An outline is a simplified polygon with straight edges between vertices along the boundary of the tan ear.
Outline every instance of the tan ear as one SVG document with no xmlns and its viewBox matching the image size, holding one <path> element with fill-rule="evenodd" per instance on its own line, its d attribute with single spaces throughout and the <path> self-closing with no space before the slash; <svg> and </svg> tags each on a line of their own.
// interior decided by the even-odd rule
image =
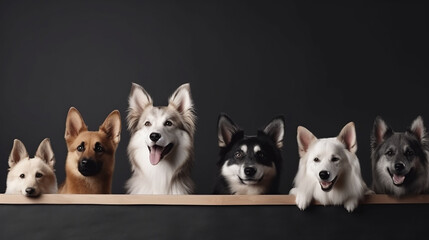
<svg viewBox="0 0 429 240">
<path fill-rule="evenodd" d="M 309 130 L 304 127 L 300 126 L 298 126 L 297 131 L 297 136 L 298 148 L 300 157 L 303 157 L 307 152 L 309 147 L 313 142 L 317 140 L 317 139 Z"/>
<path fill-rule="evenodd" d="M 340 133 L 337 137 L 338 140 L 345 144 L 347 150 L 348 149 L 350 152 L 355 153 L 356 153 L 357 149 L 357 144 L 356 137 L 355 126 L 353 122 L 350 122 L 344 126 Z"/>
<path fill-rule="evenodd" d="M 188 83 L 182 85 L 170 96 L 169 101 L 169 105 L 170 105 L 176 108 L 179 113 L 184 114 L 188 111 L 192 110 L 193 106 L 192 97 L 191 99 L 190 84 Z"/>
<path fill-rule="evenodd" d="M 20 140 L 16 139 L 15 138 L 13 145 L 8 161 L 9 167 L 11 168 L 16 165 L 19 161 L 25 158 L 28 158 L 29 156 L 26 149 L 24 145 Z"/>
<path fill-rule="evenodd" d="M 109 138 L 111 138 L 114 143 L 117 144 L 120 142 L 121 126 L 121 119 L 120 114 L 118 110 L 113 110 L 108 116 L 100 127 L 99 130 L 107 134 Z"/>
<path fill-rule="evenodd" d="M 87 126 L 86 126 L 80 113 L 76 108 L 72 107 L 69 110 L 66 121 L 65 139 L 68 142 L 72 140 L 78 136 L 80 132 L 85 131 L 87 131 Z"/>
<path fill-rule="evenodd" d="M 128 101 L 129 103 L 127 119 L 128 125 L 128 129 L 131 130 L 135 129 L 138 123 L 138 121 L 145 108 L 146 108 L 153 105 L 153 103 L 152 99 L 148 93 L 147 93 L 143 87 L 135 83 L 132 83 L 132 85 Z"/>
<path fill-rule="evenodd" d="M 53 169 L 55 164 L 55 158 L 54 153 L 51 146 L 50 141 L 48 138 L 45 138 L 40 144 L 36 152 L 35 156 L 43 160 L 44 161 Z"/>
</svg>

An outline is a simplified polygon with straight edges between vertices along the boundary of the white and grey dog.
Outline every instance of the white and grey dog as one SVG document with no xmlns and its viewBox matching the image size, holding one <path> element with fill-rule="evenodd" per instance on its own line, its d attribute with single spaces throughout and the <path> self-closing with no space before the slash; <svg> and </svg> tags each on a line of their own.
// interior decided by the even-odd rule
<svg viewBox="0 0 429 240">
<path fill-rule="evenodd" d="M 195 117 L 189 84 L 184 84 L 175 91 L 170 98 L 168 106 L 159 107 L 153 106 L 153 102 L 150 96 L 140 85 L 133 83 L 129 99 L 129 106 L 127 120 L 129 129 L 131 133 L 131 138 L 128 147 L 128 154 L 132 168 L 132 176 L 127 182 L 126 186 L 128 194 L 188 194 L 193 192 L 193 183 L 191 179 L 190 172 L 194 156 L 193 149 L 193 144 L 195 128 Z"/>
<path fill-rule="evenodd" d="M 368 188 L 362 179 L 359 161 L 356 155 L 357 147 L 355 128 L 354 123 L 350 122 L 345 126 L 337 137 L 317 139 L 310 131 L 303 127 L 299 126 L 297 132 L 297 137 L 300 159 L 298 172 L 294 181 L 294 187 L 289 193 L 296 196 L 296 204 L 302 210 L 308 207 L 312 200 L 314 199 L 325 205 L 343 205 L 350 212 L 354 210 L 357 206 L 359 201 L 364 195 Z"/>
</svg>

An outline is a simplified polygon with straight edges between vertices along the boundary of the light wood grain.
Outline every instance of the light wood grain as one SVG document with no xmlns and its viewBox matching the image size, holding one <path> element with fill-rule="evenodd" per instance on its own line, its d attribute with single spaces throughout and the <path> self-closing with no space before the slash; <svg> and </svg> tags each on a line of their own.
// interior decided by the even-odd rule
<svg viewBox="0 0 429 240">
<path fill-rule="evenodd" d="M 12 195 L 0 194 L 0 204 L 35 204 L 78 205 L 82 204 L 89 205 L 197 205 L 217 206 L 228 205 L 295 205 L 295 197 L 292 195 L 128 195 L 116 194 L 108 195 L 94 194 L 90 195 L 70 194 L 45 194 L 38 198 L 30 198 L 20 195 Z M 429 195 L 419 195 L 399 199 L 385 195 L 369 195 L 360 204 L 429 204 Z M 320 205 L 316 201 L 314 205 Z"/>
</svg>

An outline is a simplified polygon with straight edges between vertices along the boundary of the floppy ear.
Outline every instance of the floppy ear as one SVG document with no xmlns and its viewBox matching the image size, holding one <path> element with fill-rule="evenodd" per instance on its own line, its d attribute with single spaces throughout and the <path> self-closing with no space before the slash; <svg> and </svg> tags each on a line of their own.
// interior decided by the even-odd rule
<svg viewBox="0 0 429 240">
<path fill-rule="evenodd" d="M 283 144 L 284 132 L 285 121 L 283 116 L 279 116 L 275 118 L 272 121 L 266 125 L 263 131 L 266 134 L 276 143 L 277 148 L 282 148 Z"/>
<path fill-rule="evenodd" d="M 357 149 L 357 143 L 356 136 L 355 125 L 352 121 L 344 126 L 337 138 L 340 142 L 344 143 L 346 147 L 350 152 L 355 153 L 356 153 Z"/>
<path fill-rule="evenodd" d="M 128 101 L 129 103 L 127 119 L 128 125 L 128 129 L 130 130 L 135 129 L 138 123 L 138 121 L 145 108 L 149 106 L 153 105 L 153 103 L 152 99 L 148 93 L 144 90 L 144 88 L 139 85 L 135 83 L 132 83 L 132 85 Z"/>
<path fill-rule="evenodd" d="M 110 139 L 112 139 L 115 144 L 118 144 L 120 141 L 121 125 L 121 121 L 120 114 L 118 110 L 113 110 L 108 116 L 105 120 L 103 124 L 99 127 L 99 130 L 107 134 Z"/>
<path fill-rule="evenodd" d="M 219 147 L 225 147 L 231 142 L 232 138 L 237 132 L 241 131 L 239 127 L 228 117 L 228 115 L 221 113 L 218 120 L 218 143 Z"/>
<path fill-rule="evenodd" d="M 86 126 L 80 113 L 76 108 L 72 107 L 69 110 L 66 121 L 65 139 L 68 142 L 72 140 L 79 135 L 80 132 L 85 131 L 87 130 L 87 126 Z"/>
<path fill-rule="evenodd" d="M 380 116 L 377 116 L 374 122 L 373 127 L 371 139 L 371 147 L 374 149 L 382 143 L 385 139 L 387 137 L 393 134 L 393 131 L 385 122 Z"/>
<path fill-rule="evenodd" d="M 55 164 L 55 159 L 53 151 L 51 146 L 50 141 L 48 138 L 45 138 L 40 144 L 36 152 L 35 156 L 43 160 L 44 161 L 53 169 Z"/>
<path fill-rule="evenodd" d="M 297 131 L 297 136 L 298 148 L 300 157 L 303 157 L 306 153 L 310 145 L 317 139 L 309 130 L 304 127 L 300 126 L 298 126 Z"/>
<path fill-rule="evenodd" d="M 420 116 L 418 116 L 413 122 L 410 128 L 410 130 L 413 134 L 417 136 L 417 138 L 421 141 L 423 140 L 426 134 L 426 130 L 424 126 L 422 117 Z"/>
<path fill-rule="evenodd" d="M 8 162 L 10 168 L 11 168 L 17 164 L 21 159 L 28 158 L 29 156 L 26 149 L 24 145 L 20 140 L 16 139 L 15 138 L 13 145 L 13 147 L 10 154 Z"/>
</svg>

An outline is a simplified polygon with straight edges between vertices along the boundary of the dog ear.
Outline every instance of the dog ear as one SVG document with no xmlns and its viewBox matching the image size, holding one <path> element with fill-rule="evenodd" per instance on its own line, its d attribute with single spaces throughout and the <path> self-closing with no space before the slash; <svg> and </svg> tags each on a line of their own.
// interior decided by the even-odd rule
<svg viewBox="0 0 429 240">
<path fill-rule="evenodd" d="M 346 147 L 350 152 L 355 153 L 356 153 L 357 149 L 357 143 L 356 136 L 355 125 L 352 121 L 344 126 L 337 138 L 340 142 L 344 143 Z"/>
<path fill-rule="evenodd" d="M 266 134 L 276 143 L 277 148 L 282 148 L 283 144 L 284 132 L 285 121 L 283 116 L 278 116 L 268 123 L 265 127 L 263 131 Z"/>
<path fill-rule="evenodd" d="M 426 130 L 424 126 L 422 117 L 420 116 L 418 116 L 413 122 L 411 126 L 409 131 L 415 135 L 421 141 L 425 138 L 426 134 Z"/>
<path fill-rule="evenodd" d="M 26 149 L 24 145 L 20 140 L 16 139 L 15 138 L 13 145 L 13 147 L 10 154 L 8 162 L 10 168 L 11 168 L 16 165 L 19 161 L 25 158 L 28 158 L 29 156 Z"/>
<path fill-rule="evenodd" d="M 49 138 L 45 138 L 40 144 L 36 152 L 35 156 L 43 160 L 44 161 L 53 169 L 55 164 L 55 158 L 50 142 Z"/>
<path fill-rule="evenodd" d="M 374 122 L 372 131 L 371 140 L 371 145 L 372 149 L 374 149 L 382 143 L 386 138 L 387 137 L 393 134 L 393 130 L 388 126 L 380 116 L 377 116 Z"/>
<path fill-rule="evenodd" d="M 222 113 L 219 115 L 218 122 L 218 143 L 219 147 L 225 147 L 231 142 L 232 138 L 237 132 L 241 131 L 239 127 L 230 119 L 228 115 Z"/>
<path fill-rule="evenodd" d="M 300 126 L 298 126 L 297 131 L 297 136 L 298 148 L 300 157 L 303 157 L 306 153 L 310 145 L 317 139 L 309 130 L 304 127 Z"/>
<path fill-rule="evenodd" d="M 194 111 L 193 103 L 191 95 L 190 85 L 191 84 L 187 83 L 182 85 L 170 96 L 169 101 L 169 107 L 172 107 L 178 111 L 184 118 L 185 119 L 183 123 L 184 123 L 185 129 L 192 135 L 193 135 L 195 127 L 195 121 L 196 117 Z"/>
<path fill-rule="evenodd" d="M 108 137 L 112 139 L 115 144 L 117 144 L 120 142 L 121 126 L 121 121 L 120 114 L 118 110 L 113 110 L 108 116 L 98 130 L 102 131 L 108 135 Z"/>
<path fill-rule="evenodd" d="M 128 130 L 132 130 L 136 128 L 141 115 L 143 112 L 146 107 L 154 105 L 152 99 L 148 93 L 147 93 L 143 87 L 135 83 L 132 83 L 132 85 L 128 101 L 129 103 L 127 119 L 128 125 Z"/>
<path fill-rule="evenodd" d="M 88 130 L 87 129 L 87 127 L 80 113 L 76 108 L 72 107 L 69 110 L 66 121 L 66 127 L 65 136 L 66 142 L 68 142 L 75 138 L 75 137 L 79 135 L 80 132 Z"/>
</svg>

